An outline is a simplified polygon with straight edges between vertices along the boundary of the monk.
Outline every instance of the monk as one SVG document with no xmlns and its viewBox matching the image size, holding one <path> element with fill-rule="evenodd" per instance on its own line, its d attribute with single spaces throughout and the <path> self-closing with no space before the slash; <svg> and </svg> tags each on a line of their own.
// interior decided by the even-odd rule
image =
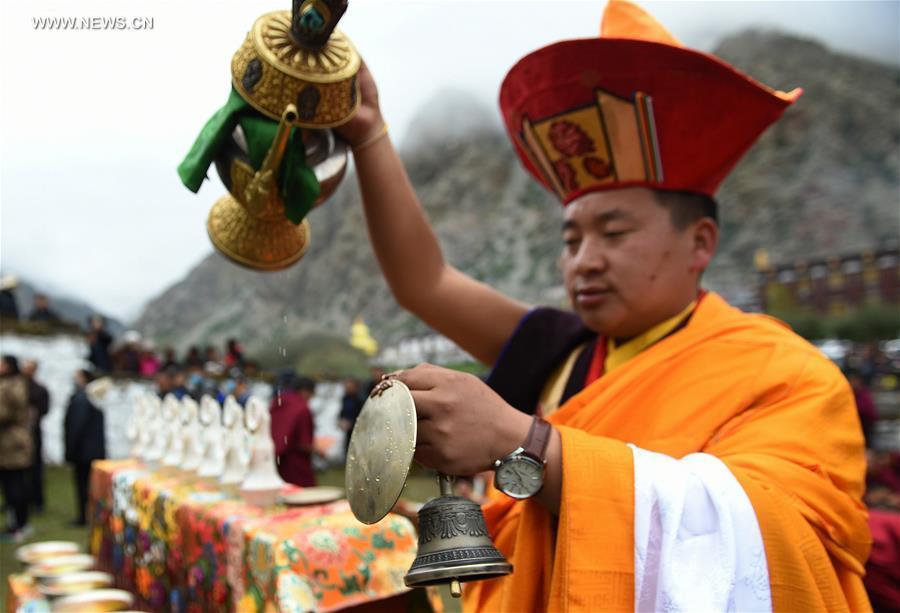
<svg viewBox="0 0 900 613">
<path fill-rule="evenodd" d="M 425 364 L 396 374 L 412 390 L 419 418 L 416 459 L 426 465 L 457 476 L 495 470 L 494 489 L 483 511 L 493 539 L 515 568 L 507 577 L 465 585 L 465 606 L 471 610 L 512 611 L 569 610 L 729 610 L 838 611 L 871 609 L 861 579 L 871 543 L 862 499 L 865 469 L 863 439 L 850 388 L 840 372 L 822 354 L 775 319 L 740 312 L 700 284 L 720 240 L 714 191 L 744 153 L 801 93 L 773 91 L 712 56 L 686 49 L 645 11 L 623 0 L 609 1 L 598 38 L 559 42 L 529 54 L 512 68 L 501 87 L 500 105 L 512 143 L 528 171 L 563 203 L 560 267 L 573 310 L 533 309 L 470 278 L 447 263 L 387 133 L 371 73 L 361 71 L 362 108 L 339 132 L 352 145 L 372 246 L 397 302 L 494 369 L 486 385 L 473 376 Z"/>
</svg>

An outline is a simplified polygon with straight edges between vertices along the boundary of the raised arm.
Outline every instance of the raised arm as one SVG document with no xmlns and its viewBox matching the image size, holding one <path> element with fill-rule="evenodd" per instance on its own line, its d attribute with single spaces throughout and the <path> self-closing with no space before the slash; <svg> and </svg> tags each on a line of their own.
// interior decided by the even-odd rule
<svg viewBox="0 0 900 613">
<path fill-rule="evenodd" d="M 398 303 L 484 363 L 493 364 L 505 343 L 527 311 L 526 306 L 467 276 L 446 262 L 435 234 L 412 187 L 402 162 L 390 140 L 379 108 L 375 83 L 367 68 L 362 66 L 359 77 L 362 93 L 362 103 L 358 115 L 338 131 L 352 146 L 370 239 L 381 269 Z"/>
</svg>

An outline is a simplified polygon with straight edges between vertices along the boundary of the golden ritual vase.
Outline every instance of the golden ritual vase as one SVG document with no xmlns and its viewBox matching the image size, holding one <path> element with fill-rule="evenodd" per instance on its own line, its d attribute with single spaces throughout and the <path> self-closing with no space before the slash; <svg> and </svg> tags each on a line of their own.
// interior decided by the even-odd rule
<svg viewBox="0 0 900 613">
<path fill-rule="evenodd" d="M 235 127 L 215 156 L 216 170 L 229 192 L 213 205 L 207 221 L 208 234 L 215 247 L 234 262 L 256 269 L 267 271 L 284 269 L 302 258 L 310 243 L 310 227 L 306 218 L 296 225 L 285 216 L 285 205 L 278 189 L 279 172 L 292 128 L 300 128 L 307 165 L 313 170 L 320 187 L 320 193 L 313 206 L 319 206 L 333 194 L 343 178 L 347 167 L 348 148 L 329 128 L 344 124 L 358 111 L 360 98 L 357 76 L 361 61 L 351 41 L 335 26 L 347 7 L 347 0 L 294 0 L 292 10 L 271 12 L 258 18 L 232 60 L 232 84 L 236 92 L 254 109 L 266 117 L 279 122 L 277 134 L 260 169 L 255 171 L 251 165 L 246 138 L 240 125 Z"/>
</svg>

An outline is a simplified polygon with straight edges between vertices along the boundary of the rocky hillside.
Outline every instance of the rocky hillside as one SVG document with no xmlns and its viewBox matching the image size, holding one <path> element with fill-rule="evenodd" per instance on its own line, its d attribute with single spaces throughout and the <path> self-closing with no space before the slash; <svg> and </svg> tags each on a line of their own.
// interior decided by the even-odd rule
<svg viewBox="0 0 900 613">
<path fill-rule="evenodd" d="M 900 216 L 898 201 L 900 74 L 897 68 L 833 53 L 818 43 L 769 32 L 747 32 L 724 40 L 716 53 L 765 83 L 784 89 L 802 85 L 806 94 L 745 158 L 719 192 L 725 233 L 719 257 L 706 283 L 732 297 L 746 296 L 753 288 L 752 254 L 759 248 L 767 248 L 773 261 L 814 253 L 842 252 L 897 239 Z M 311 214 L 312 246 L 303 260 L 291 270 L 272 274 L 247 272 L 214 253 L 201 262 L 183 279 L 148 304 L 136 324 L 143 333 L 178 347 L 237 336 L 253 351 L 285 344 L 285 340 L 316 330 L 348 335 L 351 319 L 362 313 L 376 338 L 384 344 L 426 329 L 395 306 L 377 269 L 367 238 L 354 177 L 349 177 L 333 200 Z M 419 137 L 403 149 L 410 176 L 442 241 L 448 260 L 475 277 L 529 302 L 558 303 L 562 300 L 556 264 L 560 210 L 551 197 L 525 176 L 493 113 L 456 92 L 443 107 L 467 119 L 465 131 L 456 129 L 432 106 L 414 130 Z"/>
<path fill-rule="evenodd" d="M 762 82 L 785 91 L 801 86 L 805 94 L 757 143 L 723 185 L 719 193 L 724 228 L 719 269 L 733 268 L 745 284 L 755 249 L 765 248 L 774 262 L 815 255 L 847 252 L 897 240 L 900 230 L 900 74 L 897 68 L 831 52 L 819 42 L 786 37 L 772 32 L 746 32 L 723 41 L 716 53 Z"/>
</svg>

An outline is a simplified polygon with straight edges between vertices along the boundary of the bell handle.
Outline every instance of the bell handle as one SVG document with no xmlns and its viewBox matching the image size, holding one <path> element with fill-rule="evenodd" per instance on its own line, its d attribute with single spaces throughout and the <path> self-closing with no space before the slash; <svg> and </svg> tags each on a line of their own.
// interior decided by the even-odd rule
<svg viewBox="0 0 900 613">
<path fill-rule="evenodd" d="M 439 472 L 437 474 L 440 490 L 440 496 L 453 496 L 453 485 L 456 477 Z"/>
</svg>

